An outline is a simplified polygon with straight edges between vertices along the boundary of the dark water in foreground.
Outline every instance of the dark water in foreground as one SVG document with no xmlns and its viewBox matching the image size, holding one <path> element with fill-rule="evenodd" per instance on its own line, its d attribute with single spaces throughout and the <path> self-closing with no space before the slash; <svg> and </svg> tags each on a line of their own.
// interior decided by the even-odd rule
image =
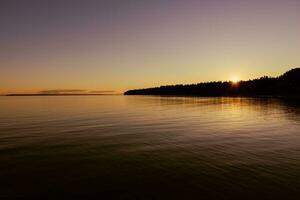
<svg viewBox="0 0 300 200">
<path fill-rule="evenodd" d="M 50 196 L 54 197 L 67 196 L 84 198 L 94 196 L 104 199 L 225 199 L 300 199 L 300 107 L 294 101 L 275 99 L 225 98 L 113 96 L 72 96 L 70 97 L 0 97 L 0 197 L 29 197 Z"/>
</svg>

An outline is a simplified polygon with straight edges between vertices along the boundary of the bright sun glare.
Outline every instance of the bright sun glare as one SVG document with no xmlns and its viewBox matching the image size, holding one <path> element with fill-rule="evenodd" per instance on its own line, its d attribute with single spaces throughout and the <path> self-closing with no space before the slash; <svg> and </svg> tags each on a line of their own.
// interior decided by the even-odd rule
<svg viewBox="0 0 300 200">
<path fill-rule="evenodd" d="M 236 84 L 237 83 L 241 80 L 237 77 L 232 77 L 231 80 L 231 82 Z"/>
</svg>

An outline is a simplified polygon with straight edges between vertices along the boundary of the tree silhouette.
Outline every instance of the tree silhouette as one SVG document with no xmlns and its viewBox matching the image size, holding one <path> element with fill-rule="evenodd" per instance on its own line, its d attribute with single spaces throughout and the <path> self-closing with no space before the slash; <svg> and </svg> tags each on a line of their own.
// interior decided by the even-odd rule
<svg viewBox="0 0 300 200">
<path fill-rule="evenodd" d="M 295 96 L 300 97 L 300 68 L 295 68 L 276 78 L 272 77 L 265 76 L 257 79 L 246 81 L 242 81 L 235 83 L 229 81 L 223 82 L 209 82 L 193 84 L 185 85 L 174 85 L 162 86 L 153 88 L 139 89 L 126 91 L 124 94 L 127 95 L 182 95 L 205 96 Z"/>
</svg>

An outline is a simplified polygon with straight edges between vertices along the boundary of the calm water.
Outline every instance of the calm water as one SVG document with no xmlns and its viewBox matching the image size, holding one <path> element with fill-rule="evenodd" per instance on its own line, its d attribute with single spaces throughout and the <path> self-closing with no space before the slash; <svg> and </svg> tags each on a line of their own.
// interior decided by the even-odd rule
<svg viewBox="0 0 300 200">
<path fill-rule="evenodd" d="M 71 97 L 0 97 L 0 197 L 10 197 L 67 196 L 82 197 L 97 196 L 106 199 L 202 199 L 214 198 L 223 199 L 261 198 L 268 199 L 300 199 L 300 107 L 296 102 L 279 99 L 221 98 L 117 96 L 73 96 Z"/>
</svg>

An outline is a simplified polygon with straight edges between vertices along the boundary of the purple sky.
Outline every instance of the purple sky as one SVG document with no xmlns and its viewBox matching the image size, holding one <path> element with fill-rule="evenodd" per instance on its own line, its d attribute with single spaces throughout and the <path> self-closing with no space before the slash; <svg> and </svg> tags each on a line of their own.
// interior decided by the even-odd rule
<svg viewBox="0 0 300 200">
<path fill-rule="evenodd" d="M 135 0 L 80 0 L 0 0 L 0 93 L 19 92 L 35 92 L 45 90 L 68 90 L 72 89 L 93 90 L 112 90 L 120 92 L 133 88 L 157 86 L 162 84 L 189 83 L 214 80 L 227 80 L 237 77 L 243 79 L 255 78 L 264 75 L 276 76 L 289 69 L 300 65 L 300 0 L 294 0 L 209 0 L 205 1 L 197 0 L 151 0 L 147 1 Z"/>
</svg>

